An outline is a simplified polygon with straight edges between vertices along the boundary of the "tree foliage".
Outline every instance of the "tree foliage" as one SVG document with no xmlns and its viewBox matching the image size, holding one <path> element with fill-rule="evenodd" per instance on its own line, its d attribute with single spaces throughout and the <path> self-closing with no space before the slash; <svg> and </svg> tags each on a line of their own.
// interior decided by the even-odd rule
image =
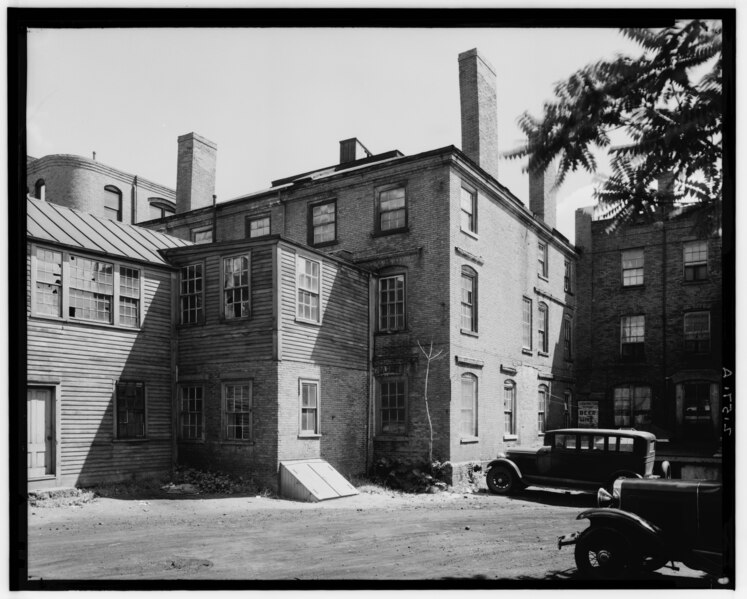
<svg viewBox="0 0 747 599">
<path fill-rule="evenodd" d="M 543 172 L 555 160 L 557 171 L 556 187 L 562 184 L 568 173 L 583 169 L 596 174 L 599 168 L 595 154 L 600 149 L 607 152 L 612 173 L 601 181 L 594 194 L 605 213 L 617 225 L 635 216 L 646 215 L 653 217 L 666 200 L 655 184 L 659 176 L 670 172 L 674 177 L 674 198 L 679 203 L 695 203 L 705 207 L 710 220 L 719 215 L 722 189 L 722 32 L 720 22 L 679 21 L 665 29 L 622 29 L 621 33 L 643 47 L 643 54 L 637 59 L 622 55 L 586 66 L 555 86 L 555 99 L 544 104 L 542 117 L 538 120 L 525 112 L 518 121 L 528 140 L 525 145 L 507 154 L 511 158 L 527 158 L 529 172 Z"/>
</svg>

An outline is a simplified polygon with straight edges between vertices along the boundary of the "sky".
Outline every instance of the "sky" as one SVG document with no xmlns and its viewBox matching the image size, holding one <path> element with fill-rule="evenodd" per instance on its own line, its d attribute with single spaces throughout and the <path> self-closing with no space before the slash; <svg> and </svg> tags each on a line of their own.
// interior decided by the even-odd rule
<svg viewBox="0 0 747 599">
<path fill-rule="evenodd" d="M 176 185 L 177 137 L 193 131 L 217 144 L 216 193 L 220 202 L 269 187 L 272 180 L 338 163 L 340 140 L 356 137 L 374 154 L 396 149 L 409 155 L 450 145 L 461 146 L 458 70 L 458 53 L 477 47 L 497 71 L 499 149 L 502 153 L 523 143 L 517 119 L 525 110 L 538 117 L 544 101 L 551 100 L 554 84 L 586 64 L 621 53 L 639 55 L 640 48 L 614 29 L 428 29 L 305 28 L 147 29 L 32 29 L 28 36 L 27 149 L 29 155 L 70 154 L 92 157 L 103 163 L 172 188 Z M 581 173 L 572 176 L 558 191 L 558 230 L 573 241 L 574 209 L 592 203 L 592 175 Z M 527 204 L 528 184 L 522 161 L 503 159 L 499 165 L 499 181 Z"/>
</svg>

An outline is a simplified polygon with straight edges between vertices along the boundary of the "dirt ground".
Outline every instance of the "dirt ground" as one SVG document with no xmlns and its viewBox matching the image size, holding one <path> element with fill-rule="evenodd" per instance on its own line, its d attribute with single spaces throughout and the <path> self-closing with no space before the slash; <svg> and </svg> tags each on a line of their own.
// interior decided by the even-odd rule
<svg viewBox="0 0 747 599">
<path fill-rule="evenodd" d="M 99 498 L 79 506 L 47 507 L 30 505 L 28 515 L 28 575 L 30 581 L 79 580 L 220 580 L 315 581 L 324 580 L 407 581 L 449 579 L 460 581 L 515 581 L 531 589 L 548 581 L 578 587 L 572 547 L 558 550 L 557 537 L 587 527 L 585 522 L 575 520 L 578 512 L 594 504 L 593 494 L 531 489 L 515 497 L 496 496 L 483 492 L 408 495 L 388 492 L 368 493 L 317 503 L 301 503 L 277 498 L 254 496 L 165 495 L 148 498 Z M 713 584 L 701 573 L 685 569 L 678 572 L 652 575 L 659 583 L 701 587 Z"/>
</svg>

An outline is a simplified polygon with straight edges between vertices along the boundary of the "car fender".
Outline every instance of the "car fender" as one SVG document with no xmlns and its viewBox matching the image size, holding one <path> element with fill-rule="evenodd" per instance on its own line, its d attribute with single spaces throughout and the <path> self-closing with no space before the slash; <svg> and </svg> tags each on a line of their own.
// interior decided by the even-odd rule
<svg viewBox="0 0 747 599">
<path fill-rule="evenodd" d="M 498 458 L 488 463 L 486 470 L 488 470 L 492 467 L 496 465 L 503 465 L 513 470 L 513 471 L 519 480 L 522 480 L 522 475 L 520 470 L 516 463 L 511 460 L 507 458 Z"/>
<path fill-rule="evenodd" d="M 652 543 L 654 547 L 666 550 L 666 542 L 662 530 L 656 525 L 633 513 L 614 508 L 592 508 L 578 514 L 577 519 L 589 519 L 591 526 L 603 526 L 615 529 L 628 536 L 636 536 L 646 543 Z"/>
</svg>

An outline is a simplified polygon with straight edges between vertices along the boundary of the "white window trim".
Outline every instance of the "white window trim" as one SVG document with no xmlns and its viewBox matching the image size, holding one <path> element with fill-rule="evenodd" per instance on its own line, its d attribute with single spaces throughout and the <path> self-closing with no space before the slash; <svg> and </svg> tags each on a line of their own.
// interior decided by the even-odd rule
<svg viewBox="0 0 747 599">
<path fill-rule="evenodd" d="M 460 375 L 460 417 L 459 426 L 460 440 L 465 441 L 471 441 L 479 439 L 479 378 L 473 373 L 469 372 L 465 372 Z M 472 411 L 472 433 L 467 435 L 461 432 L 462 418 L 463 400 L 462 391 L 463 393 L 462 381 L 465 379 L 471 380 L 473 384 Z"/>
<path fill-rule="evenodd" d="M 320 416 L 321 410 L 321 387 L 319 379 L 305 378 L 299 378 L 298 391 L 298 438 L 317 438 L 321 437 L 321 433 L 320 424 L 321 420 Z M 303 384 L 312 384 L 316 386 L 316 413 L 315 432 L 310 432 L 302 428 L 303 393 Z"/>
<path fill-rule="evenodd" d="M 137 331 L 141 330 L 144 322 L 145 312 L 144 298 L 145 294 L 145 270 L 141 267 L 128 263 L 89 255 L 84 252 L 71 252 L 45 245 L 32 244 L 31 263 L 30 299 L 31 303 L 30 312 L 32 317 L 93 326 L 115 328 L 123 330 Z M 112 264 L 113 272 L 112 315 L 112 321 L 108 323 L 73 317 L 69 316 L 69 307 L 70 277 L 69 259 L 71 255 L 82 258 Z M 62 280 L 61 287 L 60 315 L 54 315 L 39 313 L 36 306 L 37 296 L 36 286 L 37 280 L 37 251 L 40 249 L 61 254 L 62 262 L 61 276 Z M 138 320 L 137 326 L 128 326 L 120 323 L 120 271 L 122 267 L 138 271 L 139 277 Z"/>
<path fill-rule="evenodd" d="M 220 316 L 222 320 L 231 322 L 238 321 L 245 321 L 251 319 L 253 311 L 252 300 L 252 257 L 251 252 L 243 252 L 245 253 L 225 255 L 220 256 L 220 279 L 219 296 Z M 227 315 L 226 311 L 225 290 L 225 260 L 243 257 L 247 258 L 248 264 L 248 302 L 249 306 L 247 316 L 242 316 L 236 317 Z M 203 292 L 205 287 L 203 280 Z"/>
<path fill-rule="evenodd" d="M 296 309 L 295 318 L 296 322 L 319 325 L 322 319 L 323 305 L 322 299 L 323 279 L 324 273 L 323 268 L 324 264 L 321 260 L 315 259 L 303 254 L 297 254 L 295 263 L 296 267 L 295 272 L 295 295 L 294 300 Z M 298 297 L 299 289 L 310 293 L 314 292 L 306 289 L 302 289 L 299 284 L 300 263 L 302 260 L 317 263 L 319 272 L 318 281 L 318 288 L 316 292 L 318 299 L 318 316 L 316 320 L 304 317 L 300 313 Z"/>
</svg>

